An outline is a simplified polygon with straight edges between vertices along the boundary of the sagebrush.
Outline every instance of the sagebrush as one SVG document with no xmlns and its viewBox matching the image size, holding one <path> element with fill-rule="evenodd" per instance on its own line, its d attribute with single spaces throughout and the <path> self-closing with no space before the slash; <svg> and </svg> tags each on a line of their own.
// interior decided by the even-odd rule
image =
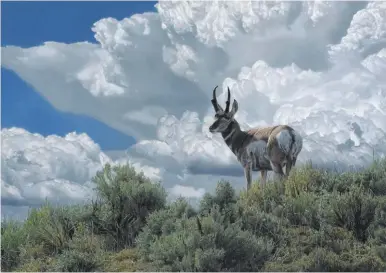
<svg viewBox="0 0 386 273">
<path fill-rule="evenodd" d="M 249 191 L 236 192 L 229 181 L 220 181 L 214 193 L 204 195 L 198 208 L 192 207 L 187 200 L 180 198 L 173 202 L 167 202 L 167 193 L 160 183 L 154 183 L 129 165 L 115 166 L 106 165 L 93 179 L 96 185 L 97 197 L 91 204 L 62 207 L 55 207 L 47 203 L 39 209 L 31 210 L 28 217 L 23 223 L 8 221 L 2 223 L 1 232 L 2 271 L 9 271 L 158 271 L 386 271 L 386 160 L 379 160 L 363 171 L 340 173 L 319 170 L 307 165 L 294 169 L 285 183 L 272 181 L 263 190 L 256 182 Z"/>
</svg>

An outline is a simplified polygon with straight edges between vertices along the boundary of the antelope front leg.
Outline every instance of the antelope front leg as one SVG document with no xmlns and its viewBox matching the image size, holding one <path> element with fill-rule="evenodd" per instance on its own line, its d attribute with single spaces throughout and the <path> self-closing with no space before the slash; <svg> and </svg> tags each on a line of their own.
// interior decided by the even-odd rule
<svg viewBox="0 0 386 273">
<path fill-rule="evenodd" d="M 261 170 L 261 179 L 262 177 L 261 183 L 262 187 L 264 187 L 266 183 L 267 175 L 267 171 L 265 170 Z"/>
<path fill-rule="evenodd" d="M 244 167 L 244 171 L 245 177 L 247 181 L 247 192 L 250 189 L 252 177 L 251 171 L 251 167 L 250 164 L 248 164 Z"/>
</svg>

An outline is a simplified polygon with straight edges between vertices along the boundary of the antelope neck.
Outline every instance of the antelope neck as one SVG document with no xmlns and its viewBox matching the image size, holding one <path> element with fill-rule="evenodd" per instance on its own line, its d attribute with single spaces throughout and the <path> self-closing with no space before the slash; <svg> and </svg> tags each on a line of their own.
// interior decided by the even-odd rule
<svg viewBox="0 0 386 273">
<path fill-rule="evenodd" d="M 239 150 L 242 148 L 245 141 L 248 137 L 248 134 L 241 130 L 239 125 L 236 121 L 232 121 L 224 132 L 222 132 L 222 136 L 224 140 L 227 145 L 235 155 L 237 155 Z"/>
</svg>

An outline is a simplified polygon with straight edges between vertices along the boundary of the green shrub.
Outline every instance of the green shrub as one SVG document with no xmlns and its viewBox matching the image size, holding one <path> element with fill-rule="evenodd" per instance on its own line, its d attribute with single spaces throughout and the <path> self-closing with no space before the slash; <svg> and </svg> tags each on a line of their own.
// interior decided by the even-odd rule
<svg viewBox="0 0 386 273">
<path fill-rule="evenodd" d="M 339 260 L 338 256 L 334 253 L 329 251 L 322 248 L 317 248 L 313 250 L 309 254 L 305 254 L 300 257 L 289 263 L 273 262 L 267 262 L 265 269 L 267 271 L 287 271 L 318 272 L 328 272 L 335 271 L 339 264 Z"/>
<path fill-rule="evenodd" d="M 264 271 L 283 271 L 324 272 L 353 272 L 358 271 L 365 272 L 384 271 L 386 264 L 376 254 L 376 249 L 367 245 L 359 244 L 354 241 L 346 241 L 334 242 L 332 234 L 326 236 L 307 230 L 302 237 L 293 237 L 301 239 L 296 244 L 294 239 L 290 240 L 295 243 L 277 250 L 275 254 L 275 259 L 269 261 L 265 264 Z M 334 251 L 335 245 L 339 245 L 340 251 Z M 320 239 L 329 237 L 328 242 L 324 242 Z"/>
<path fill-rule="evenodd" d="M 291 172 L 288 178 L 285 182 L 285 193 L 287 197 L 291 197 L 296 198 L 300 194 L 306 192 L 320 193 L 326 180 L 328 180 L 328 175 L 326 172 L 322 171 L 312 168 L 312 164 L 307 164 L 298 168 L 294 168 Z"/>
<path fill-rule="evenodd" d="M 378 205 L 375 212 L 374 220 L 369 228 L 370 238 L 370 243 L 375 247 L 375 251 L 379 258 L 386 264 L 386 196 L 381 196 L 383 197 L 378 198 Z"/>
<path fill-rule="evenodd" d="M 378 204 L 377 209 L 376 207 L 375 213 L 374 220 L 372 224 L 372 228 L 375 230 L 379 229 L 386 230 L 386 194 L 385 196 L 379 197 L 377 198 Z M 386 239 L 385 237 L 385 241 L 386 243 Z"/>
<path fill-rule="evenodd" d="M 227 222 L 232 223 L 236 221 L 240 212 L 239 207 L 237 203 L 238 195 L 237 197 L 235 191 L 228 181 L 220 181 L 217 185 L 216 190 L 214 195 L 207 193 L 205 194 L 200 203 L 199 210 L 199 214 L 203 216 L 209 215 L 213 209 L 220 211 L 224 218 L 224 221 L 229 221 Z"/>
<path fill-rule="evenodd" d="M 20 258 L 21 248 L 27 237 L 27 234 L 22 224 L 14 221 L 9 221 L 2 223 L 1 230 L 1 267 L 3 271 L 9 271 L 16 267 L 19 263 Z"/>
<path fill-rule="evenodd" d="M 381 196 L 385 196 L 386 194 L 386 161 L 385 159 L 383 160 L 377 160 L 368 168 L 363 171 L 363 179 L 368 182 L 369 187 L 373 193 L 374 195 Z"/>
<path fill-rule="evenodd" d="M 93 203 L 93 210 L 91 215 L 93 232 L 100 234 L 104 234 L 110 238 L 112 249 L 121 249 L 132 246 L 135 242 L 135 238 L 146 223 L 146 218 L 150 213 L 159 209 L 164 208 L 166 201 L 166 192 L 159 183 L 153 183 L 141 173 L 138 174 L 132 166 L 127 165 L 111 167 L 108 163 L 103 170 L 98 172 L 93 180 L 96 184 L 97 193 L 99 197 L 99 201 Z"/>
<path fill-rule="evenodd" d="M 352 184 L 349 189 L 349 191 L 343 194 L 334 193 L 329 196 L 330 201 L 329 222 L 333 225 L 345 228 L 353 233 L 358 240 L 362 242 L 366 242 L 368 235 L 368 229 L 371 223 L 373 222 L 378 202 L 373 196 L 371 192 L 365 190 L 363 186 L 359 186 Z"/>
<path fill-rule="evenodd" d="M 103 247 L 104 243 L 102 238 L 93 234 L 90 234 L 83 224 L 77 225 L 76 231 L 72 239 L 68 242 L 68 247 L 58 255 L 56 261 L 52 266 L 52 271 L 69 272 L 84 272 L 99 271 L 103 268 L 104 262 L 106 258 L 106 254 Z"/>
<path fill-rule="evenodd" d="M 34 245 L 42 245 L 46 254 L 49 255 L 61 252 L 62 250 L 66 248 L 69 241 L 72 237 L 75 230 L 75 226 L 77 222 L 75 215 L 70 213 L 71 209 L 70 207 L 54 207 L 47 203 L 38 209 L 32 209 L 29 214 L 24 224 L 28 237 L 26 243 Z"/>
<path fill-rule="evenodd" d="M 349 191 L 351 186 L 355 185 L 362 187 L 366 190 L 370 190 L 374 195 L 386 195 L 386 160 L 377 160 L 369 167 L 363 170 L 359 171 L 355 171 L 340 173 L 328 174 L 328 179 L 324 179 L 323 188 L 330 192 L 336 191 L 340 193 L 344 193 Z"/>
<path fill-rule="evenodd" d="M 281 216 L 281 211 L 283 207 L 284 201 L 284 192 L 285 188 L 283 183 L 277 182 L 273 182 L 265 185 L 263 189 L 258 183 L 253 183 L 249 191 L 241 191 L 240 196 L 238 203 L 243 207 L 255 207 L 267 213 L 271 213 L 277 216 Z"/>
<path fill-rule="evenodd" d="M 53 271 L 64 272 L 92 272 L 100 270 L 102 267 L 103 261 L 99 260 L 94 253 L 90 253 L 82 252 L 75 250 L 66 250 L 59 255 L 57 260 L 53 267 Z"/>
<path fill-rule="evenodd" d="M 299 192 L 295 198 L 291 197 L 287 197 L 284 202 L 283 209 L 281 213 L 292 225 L 299 226 L 308 226 L 315 229 L 320 229 L 320 222 L 323 218 L 323 209 L 324 203 L 323 199 L 318 197 L 315 193 L 309 192 Z"/>
<path fill-rule="evenodd" d="M 143 230 L 136 239 L 136 242 L 142 255 L 144 256 L 148 256 L 150 252 L 149 248 L 151 243 L 161 236 L 171 235 L 170 234 L 176 231 L 176 221 L 180 219 L 187 219 L 196 215 L 194 209 L 187 203 L 185 199 L 179 198 L 174 202 L 170 204 L 164 209 L 156 211 L 150 214 L 147 219 L 147 223 Z"/>
<path fill-rule="evenodd" d="M 152 268 L 151 265 L 145 263 L 141 261 L 140 255 L 137 249 L 133 248 L 128 249 L 124 249 L 119 252 L 114 252 L 110 253 L 106 261 L 103 271 L 106 272 L 137 272 L 139 271 L 144 272 L 155 271 L 155 268 Z"/>
<path fill-rule="evenodd" d="M 224 215 L 222 215 L 219 208 L 211 210 L 211 214 L 200 219 L 194 217 L 177 219 L 174 223 L 173 228 L 174 231 L 168 234 L 146 236 L 147 240 L 139 240 L 138 245 L 139 249 L 153 266 L 163 271 L 256 271 L 260 269 L 267 258 L 271 255 L 273 247 L 273 242 L 269 239 L 263 237 L 259 238 L 255 236 L 249 231 L 244 231 L 239 223 L 233 223 L 231 224 L 224 220 Z"/>
<path fill-rule="evenodd" d="M 56 261 L 56 254 L 49 255 L 45 249 L 45 246 L 41 244 L 36 245 L 28 242 L 21 249 L 20 261 L 20 265 L 18 267 L 15 271 L 22 272 L 44 272 L 51 271 Z M 66 251 L 63 250 L 59 252 Z"/>
<path fill-rule="evenodd" d="M 309 165 L 295 169 L 286 181 L 268 183 L 263 189 L 255 182 L 249 191 L 237 194 L 229 182 L 219 181 L 214 194 L 206 193 L 196 211 L 183 197 L 166 205 L 166 193 L 159 183 L 151 183 L 142 173 L 138 174 L 129 165 L 112 167 L 107 165 L 95 178 L 98 200 L 88 205 L 53 207 L 47 204 L 38 209 L 32 210 L 24 224 L 7 222 L 2 225 L 2 269 L 22 271 L 218 271 L 386 271 L 386 160 L 376 162 L 366 170 L 352 172 L 334 173 L 318 170 Z"/>
<path fill-rule="evenodd" d="M 283 242 L 283 238 L 285 230 L 289 225 L 289 221 L 287 219 L 278 217 L 260 210 L 256 207 L 249 207 L 245 208 L 241 208 L 241 213 L 240 217 L 243 230 L 249 231 L 256 236 L 259 236 L 271 239 L 275 247 L 277 247 Z"/>
<path fill-rule="evenodd" d="M 355 271 L 364 272 L 372 272 L 381 271 L 379 272 L 385 271 L 386 267 L 386 263 L 384 263 L 376 253 L 376 248 L 365 244 L 356 244 L 355 246 L 345 253 L 341 254 L 339 257 L 342 262 L 343 262 L 341 266 L 341 271 L 351 272 Z"/>
<path fill-rule="evenodd" d="M 174 231 L 174 224 L 177 219 L 188 218 L 192 217 L 196 214 L 191 206 L 187 203 L 185 199 L 179 198 L 177 201 L 167 206 L 165 209 L 157 211 L 149 215 L 147 222 L 147 226 L 145 228 L 148 232 L 157 236 L 164 234 L 169 234 Z"/>
<path fill-rule="evenodd" d="M 217 205 L 220 209 L 221 210 L 225 209 L 226 207 L 232 204 L 236 204 L 237 198 L 235 191 L 231 185 L 228 181 L 220 181 L 217 185 L 216 189 L 215 194 L 214 196 L 208 193 L 205 194 L 200 203 L 200 212 L 204 214 L 210 212 L 210 209 L 215 205 Z"/>
<path fill-rule="evenodd" d="M 50 257 L 42 256 L 44 257 L 33 259 L 31 259 L 23 263 L 13 271 L 18 272 L 47 272 L 52 271 L 54 264 L 57 262 L 55 257 Z"/>
</svg>

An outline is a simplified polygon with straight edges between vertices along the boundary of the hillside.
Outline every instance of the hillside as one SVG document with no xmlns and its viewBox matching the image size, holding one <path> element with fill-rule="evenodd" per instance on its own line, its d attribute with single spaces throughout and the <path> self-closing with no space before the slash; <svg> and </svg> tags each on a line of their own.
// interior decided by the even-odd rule
<svg viewBox="0 0 386 273">
<path fill-rule="evenodd" d="M 198 209 L 192 208 L 184 198 L 168 204 L 166 191 L 160 184 L 154 183 L 128 165 L 113 167 L 108 165 L 94 177 L 93 182 L 97 184 L 98 199 L 88 206 L 54 207 L 49 204 L 30 212 L 28 219 L 23 223 L 10 222 L 2 223 L 1 232 L 2 271 L 306 271 L 386 271 L 386 160 L 381 160 L 364 170 L 356 172 L 334 173 L 318 170 L 309 165 L 297 168 L 285 183 L 271 182 L 262 190 L 256 182 L 249 192 L 236 193 L 228 181 L 219 181 L 215 193 L 205 195 Z"/>
</svg>

